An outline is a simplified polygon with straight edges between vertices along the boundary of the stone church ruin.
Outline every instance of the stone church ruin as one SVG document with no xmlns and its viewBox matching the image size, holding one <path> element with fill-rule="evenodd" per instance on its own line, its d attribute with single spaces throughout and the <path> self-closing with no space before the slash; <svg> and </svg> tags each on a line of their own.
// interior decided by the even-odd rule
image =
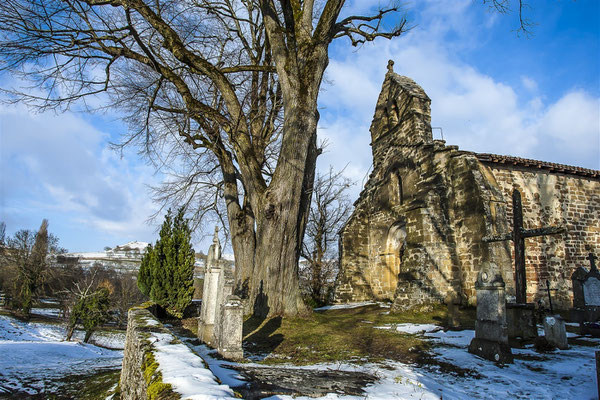
<svg viewBox="0 0 600 400">
<path fill-rule="evenodd" d="M 571 275 L 579 267 L 585 264 L 588 253 L 600 253 L 600 171 L 514 157 L 470 152 L 434 139 L 432 134 L 429 98 L 422 88 L 411 79 L 394 73 L 390 61 L 370 129 L 373 160 L 373 169 L 357 201 L 352 216 L 340 232 L 340 272 L 335 298 L 336 302 L 355 302 L 373 300 L 390 300 L 396 310 L 433 303 L 440 303 L 449 296 L 461 299 L 463 303 L 474 304 L 476 299 L 475 285 L 481 265 L 490 262 L 498 266 L 509 297 L 515 296 L 513 243 L 483 239 L 501 236 L 511 231 L 513 218 L 512 201 L 513 191 L 517 190 L 522 198 L 523 228 L 531 230 L 548 226 L 561 227 L 562 235 L 526 237 L 525 244 L 527 249 L 525 262 L 526 302 L 547 301 L 546 279 L 552 287 L 552 300 L 556 308 L 569 309 L 572 303 Z"/>
</svg>

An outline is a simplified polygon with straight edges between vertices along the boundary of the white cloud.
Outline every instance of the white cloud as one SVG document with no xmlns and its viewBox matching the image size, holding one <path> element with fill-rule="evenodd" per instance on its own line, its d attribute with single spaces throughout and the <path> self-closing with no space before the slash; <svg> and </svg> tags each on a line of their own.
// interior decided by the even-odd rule
<svg viewBox="0 0 600 400">
<path fill-rule="evenodd" d="M 395 61 L 394 71 L 412 78 L 423 87 L 432 100 L 432 126 L 442 126 L 447 144 L 455 144 L 466 150 L 517 156 L 600 169 L 600 119 L 599 115 L 600 99 L 580 90 L 575 90 L 549 96 L 541 92 L 535 80 L 527 76 L 517 76 L 515 87 L 486 74 L 461 59 L 461 48 L 478 45 L 478 33 L 485 36 L 485 26 L 493 25 L 495 14 L 489 14 L 490 21 L 476 23 L 469 16 L 471 1 L 456 2 L 457 7 L 439 7 L 439 3 L 427 2 L 423 14 L 428 22 L 426 29 L 419 27 L 396 40 L 364 45 L 358 52 L 349 52 L 338 46 L 328 69 L 328 79 L 333 83 L 320 98 L 320 105 L 324 111 L 319 134 L 330 141 L 329 151 L 319 163 L 319 168 L 326 169 L 330 163 L 339 169 L 350 163 L 345 173 L 355 179 L 364 176 L 371 164 L 370 137 L 368 129 L 384 76 L 388 58 Z M 547 98 L 558 99 L 551 103 Z M 457 36 L 461 40 L 449 40 Z"/>
<path fill-rule="evenodd" d="M 532 92 L 536 92 L 538 90 L 538 86 L 536 81 L 531 78 L 526 76 L 522 76 L 521 79 L 523 86 L 527 89 Z"/>
<path fill-rule="evenodd" d="M 68 236 L 87 228 L 90 238 L 104 237 L 108 245 L 114 245 L 125 239 L 149 240 L 154 230 L 144 222 L 156 210 L 149 198 L 146 184 L 155 183 L 154 171 L 139 162 L 136 154 L 131 152 L 120 158 L 112 151 L 107 149 L 108 135 L 98 127 L 92 125 L 79 115 L 67 112 L 57 115 L 50 113 L 32 114 L 24 106 L 11 107 L 3 105 L 0 109 L 0 184 L 2 188 L 0 219 L 11 221 L 11 230 L 28 227 L 27 221 L 34 213 L 49 218 L 54 227 L 64 231 L 61 238 L 64 246 L 74 248 L 84 238 Z M 6 215 L 10 210 L 13 215 Z"/>
</svg>

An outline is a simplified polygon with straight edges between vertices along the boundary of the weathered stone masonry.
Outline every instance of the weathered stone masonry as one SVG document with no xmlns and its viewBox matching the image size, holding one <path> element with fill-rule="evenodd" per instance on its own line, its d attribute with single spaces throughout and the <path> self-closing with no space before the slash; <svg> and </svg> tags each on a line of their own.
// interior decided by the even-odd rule
<svg viewBox="0 0 600 400">
<path fill-rule="evenodd" d="M 199 398 L 213 399 L 234 399 L 234 392 L 227 386 L 221 384 L 208 368 L 202 359 L 178 339 L 143 306 L 130 308 L 128 315 L 127 333 L 120 382 L 121 399 L 126 400 Z"/>
<path fill-rule="evenodd" d="M 440 301 L 448 294 L 455 294 L 469 303 L 475 303 L 474 285 L 480 265 L 489 260 L 499 266 L 509 294 L 514 294 L 511 243 L 483 243 L 483 237 L 510 232 L 512 188 L 518 188 L 523 193 L 525 224 L 530 228 L 546 225 L 565 224 L 570 234 L 564 239 L 559 237 L 530 239 L 527 244 L 529 289 L 531 300 L 541 296 L 540 284 L 549 279 L 559 295 L 559 305 L 567 307 L 569 275 L 588 252 L 600 250 L 600 236 L 598 229 L 600 179 L 597 171 L 561 166 L 562 172 L 536 166 L 528 168 L 515 164 L 502 163 L 506 158 L 463 151 L 440 140 L 433 140 L 430 122 L 430 100 L 422 89 L 411 79 L 397 75 L 390 70 L 386 76 L 370 129 L 372 140 L 373 170 L 355 205 L 354 213 L 341 232 L 341 268 L 336 295 L 337 302 L 391 299 L 398 310 L 416 305 Z M 559 243 L 530 246 L 535 241 L 543 243 Z M 556 208 L 564 211 L 554 218 Z M 549 253 L 539 263 L 542 252 Z M 551 192 L 549 184 L 553 184 L 555 192 Z"/>
<path fill-rule="evenodd" d="M 478 159 L 490 168 L 505 197 L 509 199 L 513 189 L 518 189 L 522 195 L 524 224 L 531 229 L 540 226 L 560 225 L 566 228 L 567 233 L 559 236 L 546 236 L 526 239 L 526 273 L 528 284 L 527 291 L 528 301 L 547 301 L 546 280 L 548 280 L 556 298 L 553 302 L 563 309 L 571 308 L 572 294 L 570 277 L 577 267 L 584 266 L 589 268 L 589 262 L 586 258 L 589 252 L 600 254 L 600 172 L 587 169 L 512 157 L 487 154 L 478 154 Z M 507 202 L 507 215 L 512 219 L 512 203 Z"/>
</svg>

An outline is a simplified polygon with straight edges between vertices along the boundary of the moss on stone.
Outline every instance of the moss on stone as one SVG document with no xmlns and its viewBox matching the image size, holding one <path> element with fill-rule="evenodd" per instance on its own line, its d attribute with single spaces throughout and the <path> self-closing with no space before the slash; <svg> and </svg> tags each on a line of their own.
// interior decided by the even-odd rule
<svg viewBox="0 0 600 400">
<path fill-rule="evenodd" d="M 162 399 L 180 399 L 179 395 L 173 391 L 172 385 L 162 382 L 162 373 L 158 369 L 158 364 L 151 350 L 147 350 L 144 355 L 144 359 L 142 365 L 142 370 L 144 378 L 147 384 L 147 397 L 149 400 Z"/>
</svg>

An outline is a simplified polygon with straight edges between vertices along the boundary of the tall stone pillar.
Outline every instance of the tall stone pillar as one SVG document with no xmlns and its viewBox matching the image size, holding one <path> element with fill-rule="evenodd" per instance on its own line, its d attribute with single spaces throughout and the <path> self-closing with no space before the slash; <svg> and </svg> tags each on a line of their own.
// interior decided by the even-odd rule
<svg viewBox="0 0 600 400">
<path fill-rule="evenodd" d="M 483 264 L 475 284 L 477 300 L 477 316 L 475 328 L 475 337 L 471 342 L 469 346 L 469 352 L 491 361 L 502 363 L 513 363 L 513 356 L 508 341 L 506 314 L 505 285 L 498 268 L 495 264 L 487 262 Z"/>
<path fill-rule="evenodd" d="M 217 300 L 219 290 L 219 283 L 222 278 L 224 268 L 220 260 L 221 256 L 221 248 L 218 236 L 218 230 L 215 228 L 215 235 L 213 239 L 213 244 L 210 246 L 205 268 L 205 272 L 202 301 L 201 312 L 198 324 L 198 336 L 200 340 L 210 345 L 214 345 L 214 327 L 219 304 Z"/>
</svg>

